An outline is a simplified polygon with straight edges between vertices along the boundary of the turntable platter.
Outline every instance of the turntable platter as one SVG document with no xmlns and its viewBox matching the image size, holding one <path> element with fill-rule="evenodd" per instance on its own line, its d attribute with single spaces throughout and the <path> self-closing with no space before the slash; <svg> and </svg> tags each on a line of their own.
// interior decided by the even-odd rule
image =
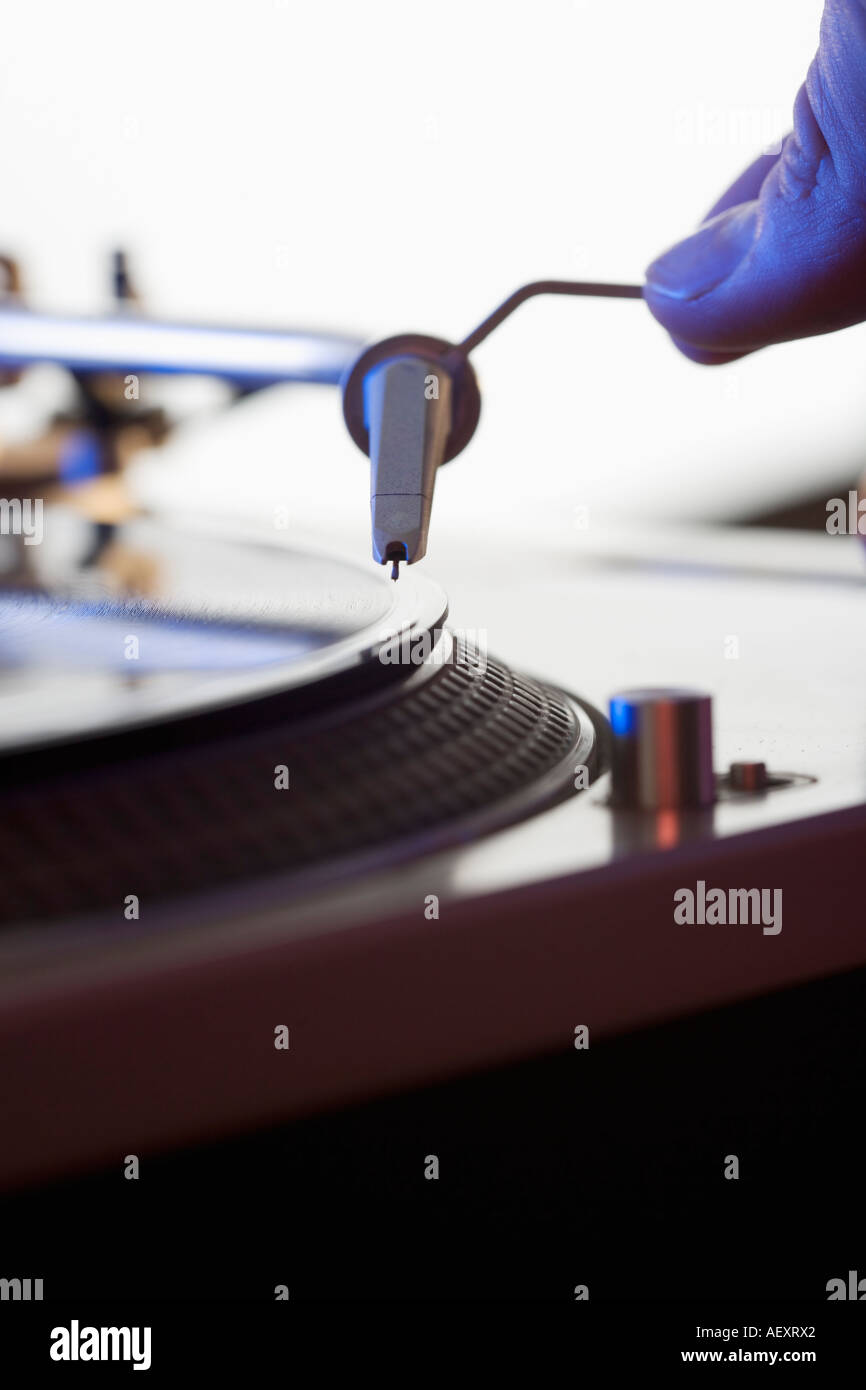
<svg viewBox="0 0 866 1390">
<path fill-rule="evenodd" d="M 493 660 L 476 639 L 444 627 L 446 597 L 438 585 L 409 573 L 394 585 L 380 572 L 264 544 L 242 545 L 141 525 L 125 542 L 148 546 L 154 592 L 143 598 L 111 598 L 78 565 L 43 589 L 0 590 L 0 712 L 2 765 L 0 867 L 4 888 L 0 920 L 19 921 L 116 912 L 129 893 L 163 900 L 277 873 L 308 884 L 445 847 L 526 817 L 574 792 L 578 766 L 590 780 L 600 768 L 600 717 L 576 699 Z"/>
</svg>

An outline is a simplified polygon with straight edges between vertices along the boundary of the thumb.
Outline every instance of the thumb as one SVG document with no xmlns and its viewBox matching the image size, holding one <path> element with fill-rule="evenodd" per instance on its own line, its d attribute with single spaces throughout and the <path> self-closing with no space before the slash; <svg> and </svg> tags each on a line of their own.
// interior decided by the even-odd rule
<svg viewBox="0 0 866 1390">
<path fill-rule="evenodd" d="M 826 0 L 818 52 L 794 105 L 794 127 L 752 199 L 726 207 L 692 235 L 659 258 L 647 269 L 645 295 L 649 308 L 687 355 L 704 362 L 728 361 L 769 344 L 836 330 L 866 319 L 866 0 Z"/>
</svg>

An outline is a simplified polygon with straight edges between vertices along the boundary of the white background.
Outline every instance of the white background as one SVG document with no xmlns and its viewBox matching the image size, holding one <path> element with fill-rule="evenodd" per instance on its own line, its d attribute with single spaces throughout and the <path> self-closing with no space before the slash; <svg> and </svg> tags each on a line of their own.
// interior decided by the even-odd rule
<svg viewBox="0 0 866 1390">
<path fill-rule="evenodd" d="M 411 328 L 458 339 L 521 281 L 542 277 L 634 279 L 664 246 L 688 233 L 724 188 L 771 138 L 781 136 L 817 41 L 821 0 L 619 0 L 462 0 L 307 3 L 287 0 L 30 3 L 6 9 L 0 56 L 0 244 L 25 260 L 31 301 L 42 307 L 90 312 L 106 307 L 106 255 L 115 243 L 128 246 L 151 312 L 177 318 L 331 327 L 373 338 Z M 857 474 L 866 430 L 864 329 L 770 350 L 728 369 L 702 369 L 680 358 L 642 304 L 546 300 L 527 305 L 476 354 L 485 412 L 473 445 L 440 478 L 433 526 L 450 532 L 560 524 L 579 507 L 634 517 L 724 515 Z M 336 391 L 283 388 L 187 431 L 140 473 L 144 494 L 188 508 L 268 519 L 276 503 L 288 505 L 300 528 L 342 528 L 367 547 L 366 469 L 341 424 Z M 0 428 L 14 429 L 55 379 L 43 370 L 0 404 Z"/>
</svg>

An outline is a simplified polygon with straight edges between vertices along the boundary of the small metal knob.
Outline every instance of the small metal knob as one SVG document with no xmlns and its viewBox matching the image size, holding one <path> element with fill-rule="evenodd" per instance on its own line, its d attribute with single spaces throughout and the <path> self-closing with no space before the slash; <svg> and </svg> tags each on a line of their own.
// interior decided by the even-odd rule
<svg viewBox="0 0 866 1390">
<path fill-rule="evenodd" d="M 613 804 L 618 807 L 650 811 L 707 807 L 715 801 L 715 784 L 712 753 L 712 704 L 710 695 L 691 690 L 651 688 L 619 692 L 610 699 L 610 720 L 612 731 Z"/>
<path fill-rule="evenodd" d="M 751 792 L 765 789 L 769 784 L 769 774 L 765 763 L 760 761 L 735 761 L 730 764 L 729 773 L 729 782 L 732 789 Z"/>
</svg>

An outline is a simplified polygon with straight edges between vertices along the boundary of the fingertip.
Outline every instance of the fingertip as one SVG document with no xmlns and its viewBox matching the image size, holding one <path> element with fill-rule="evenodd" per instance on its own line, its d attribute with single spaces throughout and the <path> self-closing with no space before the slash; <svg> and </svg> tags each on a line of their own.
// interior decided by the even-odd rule
<svg viewBox="0 0 866 1390">
<path fill-rule="evenodd" d="M 649 265 L 645 273 L 647 289 L 663 310 L 664 304 L 691 303 L 710 294 L 726 281 L 741 264 L 754 245 L 757 234 L 757 203 L 751 202 L 730 208 L 703 225 L 698 231 L 671 247 Z"/>
<path fill-rule="evenodd" d="M 710 366 L 724 365 L 747 355 L 750 350 L 737 350 L 723 351 L 700 345 L 690 340 L 683 331 L 698 325 L 683 302 L 647 283 L 644 290 L 644 297 L 650 311 L 682 356 L 699 365 Z"/>
<path fill-rule="evenodd" d="M 704 366 L 722 366 L 741 359 L 749 355 L 751 351 L 717 352 L 697 347 L 683 340 L 670 335 L 671 341 L 681 354 L 694 363 Z"/>
</svg>

